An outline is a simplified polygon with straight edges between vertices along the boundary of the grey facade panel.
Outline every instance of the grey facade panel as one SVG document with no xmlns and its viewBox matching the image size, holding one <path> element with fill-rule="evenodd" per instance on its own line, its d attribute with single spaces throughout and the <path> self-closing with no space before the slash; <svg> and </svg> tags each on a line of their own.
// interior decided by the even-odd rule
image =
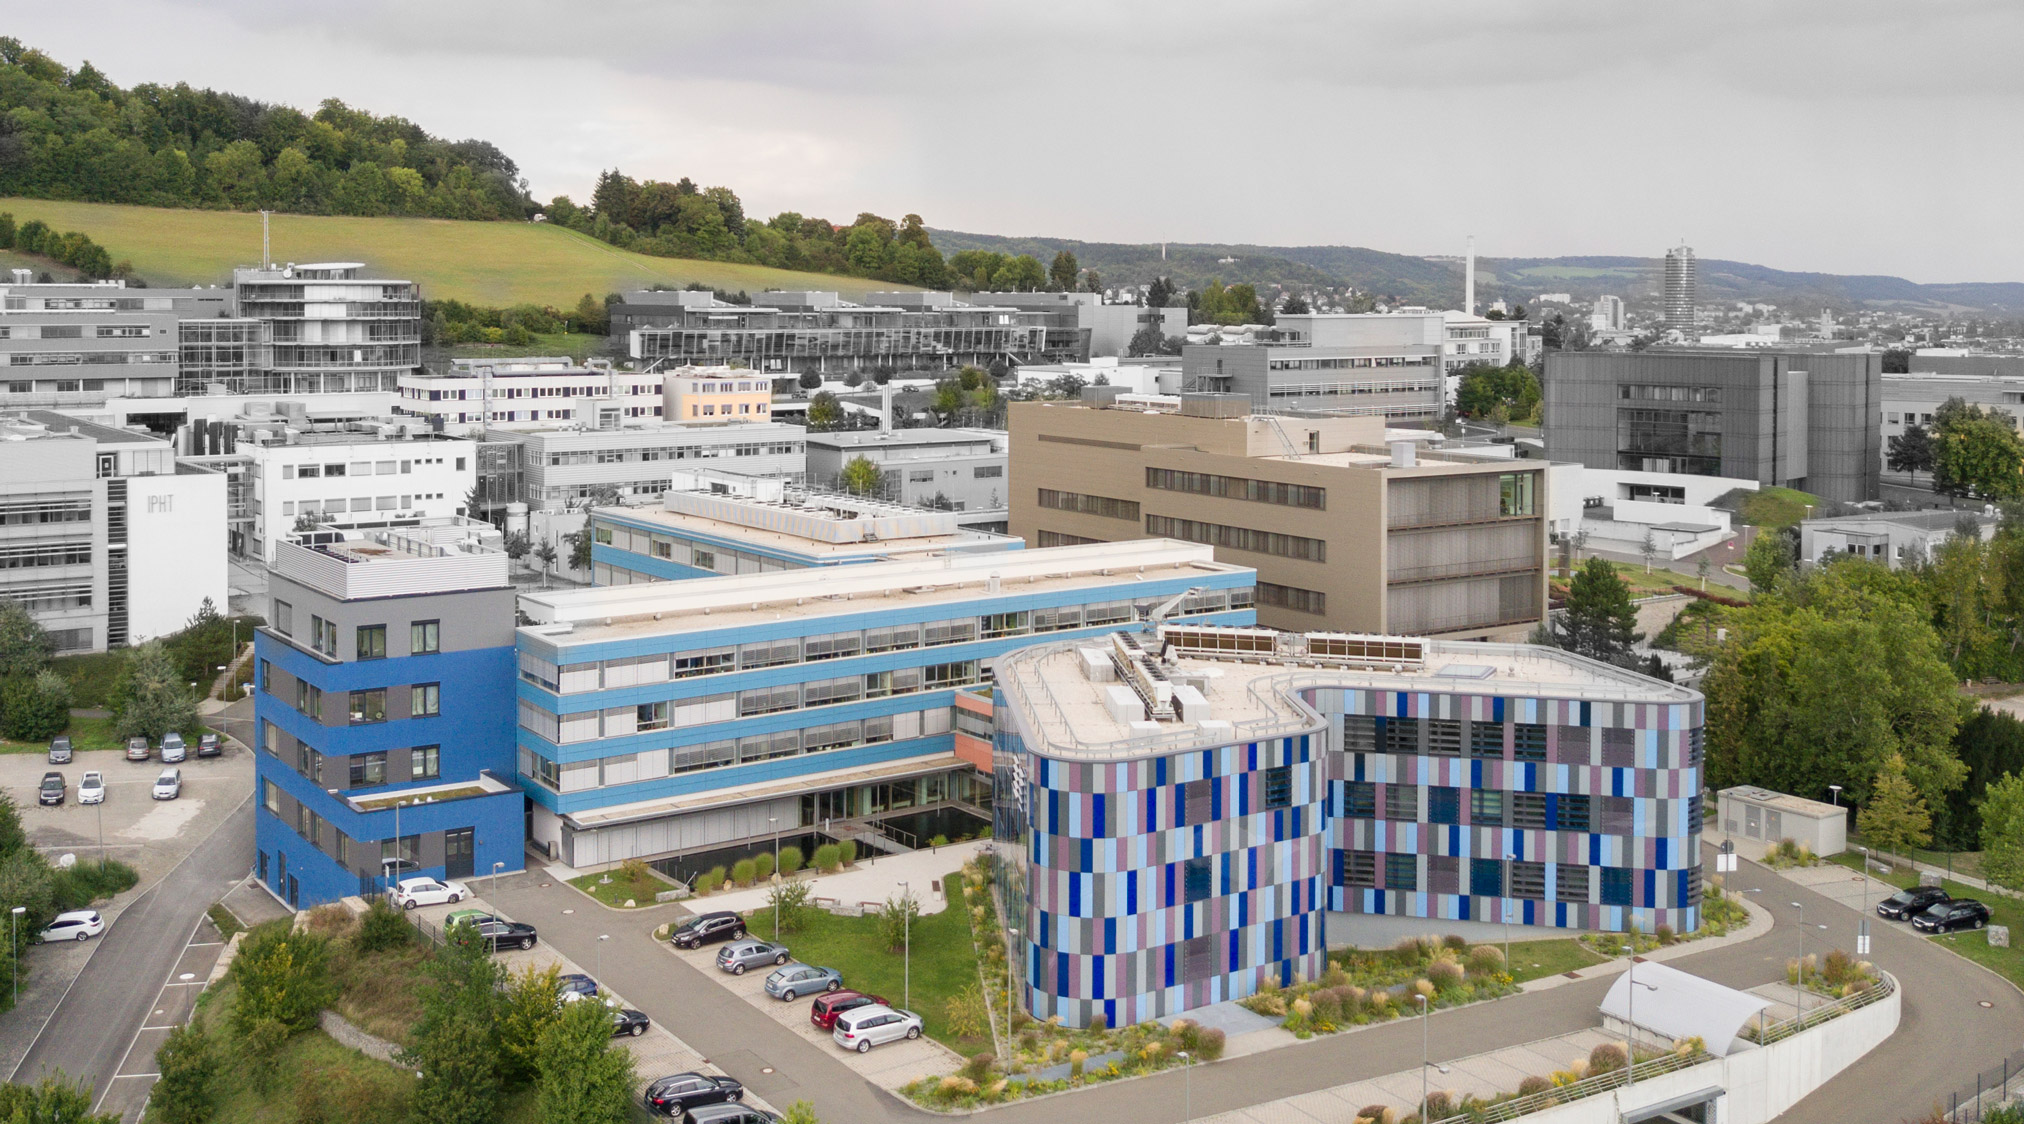
<svg viewBox="0 0 2024 1124">
<path fill-rule="evenodd" d="M 342 602 L 275 572 L 270 572 L 270 599 L 289 603 L 293 643 L 309 649 L 311 615 L 337 623 L 338 659 L 349 663 L 356 659 L 358 625 L 386 624 L 386 657 L 409 656 L 413 622 L 439 621 L 440 650 L 446 652 L 511 646 L 514 641 L 515 593 L 509 588 L 418 595 Z"/>
<path fill-rule="evenodd" d="M 1880 355 L 1779 352 L 1653 351 L 1646 352 L 1556 351 L 1546 357 L 1544 390 L 1547 458 L 1607 469 L 1634 468 L 1725 476 L 1802 489 L 1829 499 L 1852 502 L 1876 498 L 1880 455 L 1881 359 Z M 1691 470 L 1640 461 L 1628 451 L 1633 412 L 1643 410 L 1711 417 L 1720 439 L 1718 466 L 1712 454 Z M 1648 398 L 1644 387 L 1673 397 Z"/>
</svg>

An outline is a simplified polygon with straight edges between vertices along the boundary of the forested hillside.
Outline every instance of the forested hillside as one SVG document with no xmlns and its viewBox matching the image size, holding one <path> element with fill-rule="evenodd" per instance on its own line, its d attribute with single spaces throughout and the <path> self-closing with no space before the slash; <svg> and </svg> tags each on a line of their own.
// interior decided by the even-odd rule
<svg viewBox="0 0 2024 1124">
<path fill-rule="evenodd" d="M 327 99 L 314 115 L 218 91 L 144 84 L 123 91 L 87 62 L 74 71 L 12 38 L 0 37 L 0 195 L 181 207 L 282 210 L 309 214 L 408 215 L 461 219 L 522 219 L 532 210 L 513 161 L 484 140 L 446 141 L 399 117 L 379 117 Z"/>
</svg>

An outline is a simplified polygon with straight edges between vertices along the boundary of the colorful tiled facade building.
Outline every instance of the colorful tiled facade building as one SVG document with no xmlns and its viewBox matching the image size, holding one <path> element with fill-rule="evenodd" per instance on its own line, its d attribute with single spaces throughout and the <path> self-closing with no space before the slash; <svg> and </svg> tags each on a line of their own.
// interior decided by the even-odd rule
<svg viewBox="0 0 2024 1124">
<path fill-rule="evenodd" d="M 994 760 L 998 881 L 1027 1008 L 1081 1027 L 1100 1015 L 1113 1025 L 1161 1017 L 1314 976 L 1324 967 L 1329 912 L 1501 921 L 1572 928 L 1692 931 L 1699 926 L 1700 695 L 1552 648 L 1177 624 L 1093 645 L 1069 643 L 1030 648 L 996 660 Z"/>
</svg>

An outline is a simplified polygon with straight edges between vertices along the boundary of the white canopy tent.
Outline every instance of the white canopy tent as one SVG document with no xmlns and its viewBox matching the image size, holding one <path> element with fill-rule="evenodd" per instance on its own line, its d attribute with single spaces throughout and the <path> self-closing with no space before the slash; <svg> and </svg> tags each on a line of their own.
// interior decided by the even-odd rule
<svg viewBox="0 0 2024 1124">
<path fill-rule="evenodd" d="M 1747 1022 L 1770 1005 L 1770 1000 L 1709 981 L 1659 963 L 1636 963 L 1613 983 L 1599 1008 L 1602 1014 L 1661 1037 L 1675 1040 L 1698 1036 L 1712 1055 L 1727 1056 Z M 1634 980 L 1637 994 L 1631 995 Z"/>
</svg>

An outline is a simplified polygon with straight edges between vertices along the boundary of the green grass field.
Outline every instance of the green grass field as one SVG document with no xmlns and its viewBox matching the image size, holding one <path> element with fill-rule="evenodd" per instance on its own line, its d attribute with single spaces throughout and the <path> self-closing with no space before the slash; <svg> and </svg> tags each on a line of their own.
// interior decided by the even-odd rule
<svg viewBox="0 0 2024 1124">
<path fill-rule="evenodd" d="M 1514 981 L 1519 983 L 1564 973 L 1604 962 L 1605 958 L 1594 953 L 1572 938 L 1561 938 L 1512 943 L 1510 959 Z"/>
<path fill-rule="evenodd" d="M 1819 505 L 1821 501 L 1817 496 L 1788 488 L 1768 486 L 1748 495 L 1743 501 L 1737 521 L 1762 527 L 1780 528 L 1795 525 L 1806 517 L 1808 509 Z"/>
<path fill-rule="evenodd" d="M 834 290 L 853 297 L 868 291 L 909 288 L 888 282 L 773 269 L 762 266 L 653 257 L 619 250 L 572 231 L 544 224 L 275 214 L 270 222 L 273 260 L 300 262 L 353 260 L 367 263 L 373 275 L 416 280 L 428 299 L 455 299 L 495 308 L 524 303 L 571 309 L 585 292 L 596 296 L 663 284 L 677 286 L 698 283 L 727 290 L 803 289 Z M 11 212 L 18 223 L 37 218 L 59 231 L 83 231 L 107 249 L 114 261 L 130 260 L 139 275 L 156 286 L 228 283 L 232 267 L 258 262 L 261 224 L 256 213 L 172 209 L 17 198 L 0 198 L 0 211 Z"/>
<path fill-rule="evenodd" d="M 911 1009 L 923 1018 L 926 1034 L 966 1056 L 989 1047 L 989 1041 L 957 1037 L 949 1028 L 947 1003 L 960 989 L 980 983 L 968 915 L 960 904 L 915 919 L 911 936 Z M 896 1006 L 904 1003 L 904 958 L 883 948 L 876 917 L 847 918 L 810 908 L 806 925 L 781 936 L 795 958 L 805 963 L 836 968 L 841 973 L 846 987 L 883 996 Z M 752 937 L 772 939 L 771 909 L 763 907 L 746 915 Z M 962 902 L 960 875 L 951 875 L 946 885 L 952 903 Z"/>
</svg>

